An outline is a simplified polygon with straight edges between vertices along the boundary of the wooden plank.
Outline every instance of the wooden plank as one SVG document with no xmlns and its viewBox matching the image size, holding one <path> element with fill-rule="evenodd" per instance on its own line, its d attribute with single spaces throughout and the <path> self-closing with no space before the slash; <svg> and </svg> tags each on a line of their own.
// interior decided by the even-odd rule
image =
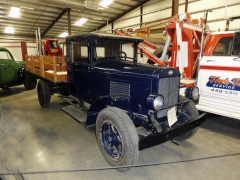
<svg viewBox="0 0 240 180">
<path fill-rule="evenodd" d="M 54 55 L 53 60 L 53 64 L 54 78 L 55 83 L 57 81 L 57 77 L 56 64 L 56 60 Z"/>
<path fill-rule="evenodd" d="M 26 56 L 26 64 L 27 70 L 31 72 L 47 79 L 51 81 L 56 82 L 67 81 L 67 72 L 66 57 L 62 56 Z"/>
<path fill-rule="evenodd" d="M 41 75 L 41 73 L 40 69 L 36 68 L 34 68 L 35 74 L 40 75 Z"/>
<path fill-rule="evenodd" d="M 54 79 L 54 75 L 53 71 L 46 71 L 45 74 L 45 78 L 46 78 L 54 82 L 68 81 L 67 80 L 67 74 L 57 74 L 57 76 L 55 77 L 57 77 L 55 81 Z"/>
<path fill-rule="evenodd" d="M 44 63 L 52 64 L 53 62 L 53 60 L 54 56 L 43 56 L 44 60 L 43 58 Z"/>
<path fill-rule="evenodd" d="M 67 66 L 65 65 L 56 64 L 55 66 L 52 64 L 44 63 L 44 66 L 45 70 L 54 70 L 54 67 L 56 67 L 56 70 L 57 72 L 62 71 L 67 71 Z"/>
<path fill-rule="evenodd" d="M 66 57 L 64 56 L 55 56 L 56 63 L 62 63 L 66 62 Z"/>
<path fill-rule="evenodd" d="M 30 67 L 31 67 L 29 62 L 30 62 L 31 59 L 30 56 L 25 55 L 27 56 L 25 56 L 26 62 L 26 70 L 30 71 Z"/>
<path fill-rule="evenodd" d="M 45 70 L 43 60 L 43 56 L 41 56 L 40 59 L 40 66 L 41 76 L 44 77 L 45 77 Z"/>
<path fill-rule="evenodd" d="M 30 72 L 35 73 L 34 63 L 33 56 L 31 56 L 31 65 L 32 65 L 31 69 L 32 71 Z"/>
</svg>

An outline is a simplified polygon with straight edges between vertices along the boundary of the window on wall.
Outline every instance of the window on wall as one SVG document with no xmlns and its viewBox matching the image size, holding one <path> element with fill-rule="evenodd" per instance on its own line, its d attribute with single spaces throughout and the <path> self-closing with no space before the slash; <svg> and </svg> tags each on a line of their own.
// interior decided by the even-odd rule
<svg viewBox="0 0 240 180">
<path fill-rule="evenodd" d="M 73 42 L 72 44 L 73 48 L 72 49 L 72 62 L 87 63 L 88 63 L 88 49 L 87 45 L 86 40 L 81 40 L 83 41 Z"/>
<path fill-rule="evenodd" d="M 231 51 L 233 39 L 232 37 L 224 37 L 226 38 L 221 38 L 218 43 L 213 52 L 213 56 L 229 56 L 231 55 Z"/>
</svg>

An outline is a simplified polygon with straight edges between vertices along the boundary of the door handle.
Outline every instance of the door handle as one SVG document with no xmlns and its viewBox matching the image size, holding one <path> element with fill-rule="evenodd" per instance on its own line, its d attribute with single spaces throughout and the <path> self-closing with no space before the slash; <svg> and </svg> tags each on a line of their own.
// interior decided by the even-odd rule
<svg viewBox="0 0 240 180">
<path fill-rule="evenodd" d="M 217 62 L 214 60 L 206 60 L 206 62 Z"/>
</svg>

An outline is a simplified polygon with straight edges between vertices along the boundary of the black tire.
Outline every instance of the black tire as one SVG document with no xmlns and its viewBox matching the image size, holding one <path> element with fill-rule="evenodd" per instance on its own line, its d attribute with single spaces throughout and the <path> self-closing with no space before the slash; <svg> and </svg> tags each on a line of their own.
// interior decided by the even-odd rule
<svg viewBox="0 0 240 180">
<path fill-rule="evenodd" d="M 10 87 L 6 86 L 1 86 L 0 88 L 4 89 L 8 89 Z"/>
<path fill-rule="evenodd" d="M 113 166 L 126 166 L 135 164 L 137 161 L 139 152 L 138 147 L 139 138 L 135 127 L 132 121 L 126 113 L 122 110 L 115 107 L 109 107 L 102 110 L 98 115 L 96 125 L 96 136 L 99 148 L 102 154 L 108 163 Z M 128 170 L 131 168 L 119 168 L 116 170 L 123 172 Z"/>
<path fill-rule="evenodd" d="M 43 108 L 47 108 L 49 105 L 51 97 L 51 94 L 50 89 L 47 83 L 42 80 L 39 80 L 38 83 L 37 89 L 38 99 L 40 104 Z"/>
<path fill-rule="evenodd" d="M 27 90 L 30 90 L 35 89 L 35 88 L 37 84 L 37 79 L 33 76 L 29 74 L 24 74 L 24 85 Z"/>
<path fill-rule="evenodd" d="M 193 101 L 189 102 L 183 105 L 183 111 L 188 115 L 190 119 L 188 120 L 192 119 L 197 118 L 199 115 L 198 111 L 195 106 L 193 102 L 191 102 Z M 184 141 L 194 136 L 196 133 L 198 129 L 198 128 L 199 127 L 195 128 L 189 131 L 174 138 L 173 140 L 178 141 Z M 186 98 L 180 95 L 179 97 L 179 101 L 183 101 L 187 99 Z"/>
</svg>

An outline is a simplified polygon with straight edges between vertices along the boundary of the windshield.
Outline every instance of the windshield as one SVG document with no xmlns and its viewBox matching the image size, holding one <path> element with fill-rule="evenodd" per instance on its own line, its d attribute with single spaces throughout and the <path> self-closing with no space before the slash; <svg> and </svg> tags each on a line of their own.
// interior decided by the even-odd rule
<svg viewBox="0 0 240 180">
<path fill-rule="evenodd" d="M 113 40 L 115 39 L 109 39 L 105 38 L 107 39 L 101 39 L 95 40 L 94 56 L 94 60 L 95 62 L 101 60 L 113 59 L 128 60 L 133 61 L 134 57 L 134 52 L 133 43 L 128 42 L 124 41 L 120 41 L 119 39 Z"/>
<path fill-rule="evenodd" d="M 58 48 L 58 44 L 57 41 L 50 41 L 49 39 L 49 44 L 50 48 Z"/>
<path fill-rule="evenodd" d="M 11 60 L 12 59 L 10 55 L 7 51 L 0 51 L 0 59 L 3 60 Z"/>
</svg>

